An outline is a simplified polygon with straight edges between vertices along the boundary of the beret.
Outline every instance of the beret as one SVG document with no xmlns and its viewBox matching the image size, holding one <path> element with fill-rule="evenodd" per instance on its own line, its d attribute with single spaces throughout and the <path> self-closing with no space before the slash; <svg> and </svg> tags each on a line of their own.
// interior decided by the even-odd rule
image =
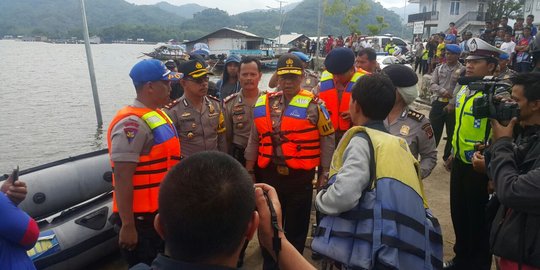
<svg viewBox="0 0 540 270">
<path fill-rule="evenodd" d="M 339 47 L 330 51 L 326 57 L 324 64 L 329 73 L 336 74 L 342 74 L 346 72 L 352 68 L 354 64 L 355 58 L 354 52 L 349 48 L 343 47 Z"/>
</svg>

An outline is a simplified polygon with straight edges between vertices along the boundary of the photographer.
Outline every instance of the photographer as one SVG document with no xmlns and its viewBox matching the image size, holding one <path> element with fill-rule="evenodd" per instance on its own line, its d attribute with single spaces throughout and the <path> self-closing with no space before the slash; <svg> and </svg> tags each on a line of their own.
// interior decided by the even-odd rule
<svg viewBox="0 0 540 270">
<path fill-rule="evenodd" d="M 259 242 L 279 264 L 280 269 L 314 269 L 286 238 L 283 230 L 275 231 L 271 221 L 275 220 L 277 228 L 282 228 L 281 206 L 274 188 L 265 184 L 258 184 L 254 187 L 250 176 L 240 163 L 224 153 L 216 152 L 199 152 L 185 159 L 171 169 L 162 182 L 159 195 L 159 214 L 155 217 L 154 226 L 157 232 L 165 240 L 165 254 L 158 255 L 151 267 L 142 263 L 132 268 L 137 270 L 156 269 L 165 270 L 169 269 L 218 270 L 236 269 L 240 253 L 246 242 L 250 241 L 258 230 Z M 281 251 L 276 252 L 273 245 L 277 231 Z M 271 202 L 275 213 L 274 220 L 272 218 L 269 202 Z"/>
<path fill-rule="evenodd" d="M 514 84 L 512 91 L 512 98 L 518 105 L 520 109 L 520 115 L 519 120 L 520 130 L 518 134 L 513 134 L 514 126 L 517 121 L 515 118 L 506 126 L 501 125 L 497 120 L 491 120 L 494 142 L 487 151 L 486 158 L 490 175 L 494 181 L 498 199 L 501 204 L 492 226 L 490 240 L 493 254 L 500 257 L 500 270 L 515 269 L 540 269 L 540 240 L 538 236 L 540 230 L 540 160 L 540 73 L 524 73 L 511 79 Z M 513 141 L 513 135 L 517 138 Z"/>
<path fill-rule="evenodd" d="M 491 255 L 489 251 L 489 236 L 485 216 L 485 209 L 488 198 L 488 193 L 487 189 L 488 181 L 487 175 L 474 171 L 472 164 L 473 154 L 478 143 L 485 143 L 489 135 L 488 118 L 478 118 L 472 115 L 473 104 L 475 99 L 484 95 L 483 91 L 476 89 L 471 89 L 471 83 L 477 80 L 482 80 L 483 77 L 493 75 L 497 67 L 499 55 L 504 52 L 477 38 L 471 38 L 468 43 L 470 53 L 466 60 L 466 71 L 465 76 L 467 81 L 459 84 L 470 84 L 462 87 L 457 94 L 455 107 L 456 121 L 452 144 L 453 154 L 447 159 L 446 166 L 451 167 L 450 186 L 450 201 L 451 215 L 456 238 L 454 249 L 455 255 L 454 259 L 446 263 L 444 269 L 470 269 L 489 270 L 491 265 Z"/>
</svg>

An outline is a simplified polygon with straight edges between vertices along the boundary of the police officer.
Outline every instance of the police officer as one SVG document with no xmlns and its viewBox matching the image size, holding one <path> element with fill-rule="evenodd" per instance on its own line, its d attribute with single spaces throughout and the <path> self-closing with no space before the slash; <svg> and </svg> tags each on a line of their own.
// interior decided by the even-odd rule
<svg viewBox="0 0 540 270">
<path fill-rule="evenodd" d="M 508 65 L 510 61 L 510 57 L 507 53 L 503 53 L 499 55 L 499 60 L 497 72 L 497 76 L 496 77 L 507 82 L 511 85 L 511 83 L 510 79 L 518 74 L 516 72 L 508 67 Z"/>
<path fill-rule="evenodd" d="M 408 105 L 412 104 L 418 95 L 418 91 L 417 86 L 418 78 L 415 72 L 410 68 L 406 66 L 398 64 L 394 64 L 386 67 L 382 70 L 390 79 L 397 89 L 396 97 L 396 101 L 384 123 L 390 134 L 403 138 L 407 141 L 410 150 L 414 157 L 420 160 L 421 177 L 425 178 L 430 175 L 437 162 L 437 151 L 432 127 L 429 120 L 421 113 L 410 109 Z"/>
<path fill-rule="evenodd" d="M 248 143 L 253 121 L 253 107 L 258 98 L 261 93 L 258 86 L 262 76 L 261 68 L 261 64 L 258 59 L 251 57 L 245 57 L 240 62 L 239 79 L 241 90 L 225 98 L 223 106 L 225 119 L 226 134 L 228 149 L 230 154 L 241 163 L 245 165 L 244 151 Z"/>
<path fill-rule="evenodd" d="M 482 95 L 481 91 L 470 90 L 467 86 L 463 86 L 456 95 L 455 111 L 456 119 L 455 129 L 452 141 L 453 153 L 447 160 L 447 166 L 451 166 L 450 189 L 450 197 L 451 215 L 456 237 L 454 248 L 455 256 L 453 260 L 446 263 L 445 269 L 469 269 L 490 270 L 491 256 L 489 251 L 488 234 L 485 213 L 485 209 L 488 198 L 488 177 L 484 174 L 476 172 L 471 165 L 473 154 L 475 150 L 475 144 L 484 142 L 489 133 L 488 119 L 476 119 L 471 113 L 474 99 Z M 493 75 L 497 67 L 499 55 L 504 52 L 478 38 L 471 38 L 468 44 L 470 53 L 466 60 L 466 77 L 480 77 Z"/>
<path fill-rule="evenodd" d="M 224 118 L 220 102 L 217 98 L 207 95 L 208 89 L 209 73 L 204 64 L 204 63 L 197 59 L 187 61 L 180 66 L 179 70 L 185 76 L 179 81 L 184 90 L 184 95 L 180 98 L 167 105 L 165 110 L 172 120 L 178 132 L 180 138 L 183 157 L 187 157 L 199 151 L 205 151 L 218 150 L 226 153 L 226 144 Z"/>
<path fill-rule="evenodd" d="M 280 92 L 268 93 L 259 97 L 254 108 L 254 123 L 245 153 L 246 163 L 246 168 L 254 177 L 256 182 L 269 184 L 275 187 L 278 193 L 283 210 L 284 230 L 287 237 L 299 252 L 303 251 L 308 230 L 312 198 L 312 181 L 315 175 L 315 167 L 320 166 L 324 175 L 328 172 L 329 166 L 334 148 L 334 130 L 328 114 L 324 106 L 311 92 L 301 89 L 304 71 L 302 61 L 293 54 L 285 54 L 279 57 L 277 71 Z M 275 264 L 267 252 L 263 252 L 264 259 L 264 269 L 275 269 Z M 322 184 L 325 178 L 321 175 L 318 179 Z"/>
<path fill-rule="evenodd" d="M 350 128 L 351 124 L 349 109 L 349 105 L 352 87 L 359 78 L 368 73 L 361 70 L 357 70 L 354 65 L 355 60 L 355 56 L 352 50 L 344 47 L 340 47 L 332 50 L 327 56 L 324 63 L 326 70 L 322 73 L 319 88 L 314 93 L 318 94 L 320 99 L 323 100 L 330 114 L 332 122 L 336 131 L 336 145 L 344 133 Z"/>
<path fill-rule="evenodd" d="M 301 86 L 304 90 L 312 91 L 317 85 L 319 81 L 320 77 L 316 72 L 308 68 L 311 58 L 302 52 L 298 51 L 289 51 L 298 57 L 304 64 L 304 79 Z M 278 84 L 277 79 L 277 74 L 274 73 L 269 82 L 269 88 L 275 88 Z"/>
<path fill-rule="evenodd" d="M 452 44 L 446 44 L 446 62 L 436 67 L 432 75 L 429 89 L 432 94 L 431 97 L 431 107 L 429 115 L 429 120 L 433 126 L 435 138 L 436 146 L 438 146 L 442 136 L 443 129 L 446 128 L 447 141 L 444 150 L 443 159 L 446 160 L 451 153 L 451 141 L 453 134 L 455 122 L 455 118 L 452 104 L 449 105 L 450 101 L 453 97 L 453 93 L 458 80 L 465 68 L 458 60 L 461 53 L 461 49 L 458 45 Z"/>
<path fill-rule="evenodd" d="M 107 137 L 111 165 L 114 169 L 113 180 L 114 191 L 113 208 L 114 214 L 112 220 L 119 232 L 119 244 L 123 256 L 131 267 L 141 262 L 151 263 L 158 253 L 163 251 L 162 241 L 153 228 L 154 217 L 158 209 L 158 194 L 160 182 L 170 168 L 180 160 L 180 146 L 176 131 L 169 117 L 159 109 L 168 102 L 171 89 L 171 82 L 180 79 L 182 74 L 169 71 L 161 61 L 153 59 L 141 61 L 134 66 L 130 73 L 137 93 L 137 97 L 131 106 L 125 107 L 119 111 L 110 124 Z"/>
</svg>

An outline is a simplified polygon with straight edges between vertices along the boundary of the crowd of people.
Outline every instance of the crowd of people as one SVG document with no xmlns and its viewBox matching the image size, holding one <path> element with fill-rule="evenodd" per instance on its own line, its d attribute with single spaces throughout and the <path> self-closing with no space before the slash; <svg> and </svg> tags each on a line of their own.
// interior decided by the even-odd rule
<svg viewBox="0 0 540 270">
<path fill-rule="evenodd" d="M 118 233 L 122 256 L 131 269 L 234 269 L 242 267 L 247 245 L 257 231 L 263 259 L 263 269 L 311 269 L 315 268 L 302 256 L 308 235 L 313 200 L 317 216 L 317 226 L 312 232 L 314 258 L 323 257 L 342 269 L 491 269 L 493 254 L 499 269 L 540 269 L 540 200 L 537 195 L 540 190 L 540 36 L 527 41 L 527 50 L 518 48 L 515 58 L 489 40 L 490 32 L 484 32 L 482 38 L 470 37 L 459 43 L 451 26 L 451 33 L 432 37 L 438 41 L 426 66 L 430 72 L 431 110 L 428 117 L 410 107 L 418 96 L 418 74 L 412 69 L 398 63 L 379 69 L 373 48 L 350 49 L 346 42 L 329 50 L 324 61 L 324 70 L 314 85 L 306 67 L 310 56 L 294 49 L 279 58 L 276 71 L 270 82 L 271 91 L 261 90 L 261 63 L 257 58 L 229 56 L 226 61 L 224 74 L 215 87 L 215 96 L 209 93 L 209 71 L 205 60 L 195 55 L 179 65 L 149 59 L 138 62 L 130 71 L 136 98 L 118 112 L 109 125 L 107 140 L 113 175 L 113 216 L 110 220 Z M 5 181 L 1 191 L 0 208 L 7 208 L 23 234 L 2 237 L 0 262 L 3 269 L 33 269 L 27 257 L 18 259 L 37 236 L 35 222 L 14 206 L 25 197 L 26 187 L 22 181 Z M 444 165 L 450 172 L 450 203 L 452 223 L 455 231 L 454 259 L 443 261 L 443 236 L 435 213 L 430 209 L 422 180 L 430 175 L 437 163 L 437 146 L 441 141 L 444 128 L 448 137 L 443 155 Z M 520 52 L 529 55 L 533 71 L 508 72 L 510 59 L 525 59 Z M 501 18 L 502 35 L 494 36 L 508 40 L 507 31 L 528 37 L 528 26 L 509 28 Z M 487 100 L 488 115 L 478 115 L 479 99 Z M 511 108 L 519 108 L 519 115 L 507 113 Z M 7 223 L 3 222 L 0 231 L 4 236 Z"/>
<path fill-rule="evenodd" d="M 504 16 L 499 19 L 486 21 L 485 26 L 478 37 L 505 52 L 506 66 L 511 70 L 518 72 L 529 72 L 535 67 L 531 65 L 531 55 L 529 52 L 529 47 L 533 42 L 534 38 L 538 32 L 537 26 L 534 25 L 534 15 L 531 14 L 526 17 L 526 21 L 523 17 L 517 17 L 513 27 L 508 24 L 508 17 Z M 420 37 L 416 37 L 414 46 L 415 56 L 415 71 L 418 71 L 422 74 L 431 74 L 438 64 L 445 63 L 446 59 L 445 54 L 445 47 L 449 44 L 455 44 L 460 47 L 462 56 L 465 56 L 469 52 L 468 41 L 473 37 L 473 33 L 468 30 L 459 35 L 453 22 L 449 24 L 448 31 L 434 34 L 422 41 Z"/>
</svg>

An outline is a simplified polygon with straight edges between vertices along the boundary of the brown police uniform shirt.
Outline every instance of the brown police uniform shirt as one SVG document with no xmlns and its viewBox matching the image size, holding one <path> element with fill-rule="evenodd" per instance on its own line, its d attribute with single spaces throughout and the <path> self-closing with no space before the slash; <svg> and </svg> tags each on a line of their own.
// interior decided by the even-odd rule
<svg viewBox="0 0 540 270">
<path fill-rule="evenodd" d="M 140 155 L 145 155 L 149 154 L 154 144 L 154 138 L 151 130 L 144 120 L 134 115 L 131 115 L 117 122 L 117 124 L 111 129 L 111 158 L 113 162 L 131 162 L 138 163 Z M 131 106 L 138 108 L 145 108 L 146 106 L 138 100 L 135 100 Z"/>
<path fill-rule="evenodd" d="M 223 152 L 227 151 L 226 147 L 224 117 L 222 108 L 218 99 L 210 96 L 204 97 L 202 111 L 199 111 L 191 105 L 185 95 L 174 101 L 165 107 L 165 111 L 171 119 L 177 130 L 180 139 L 181 149 L 181 156 L 188 157 L 193 154 L 202 151 L 207 151 L 218 150 Z"/>
<path fill-rule="evenodd" d="M 311 92 L 312 91 L 316 88 L 319 82 L 320 78 L 319 74 L 314 71 L 309 69 L 305 69 L 304 72 L 305 72 L 304 79 L 302 85 L 302 89 L 306 90 Z"/>
<path fill-rule="evenodd" d="M 224 99 L 223 103 L 223 107 L 225 120 L 226 134 L 228 149 L 230 150 L 233 143 L 243 148 L 247 146 L 253 123 L 253 111 L 254 105 L 257 99 L 254 100 L 253 104 L 249 104 L 248 101 L 244 98 L 243 89 L 239 92 L 231 95 Z"/>
<path fill-rule="evenodd" d="M 318 98 L 314 98 L 307 108 L 307 117 L 311 123 L 315 124 L 318 127 L 320 135 L 321 161 L 321 165 L 326 168 L 329 168 L 335 146 L 334 130 L 330 119 L 326 118 L 322 112 L 321 106 L 324 106 Z M 283 113 L 288 105 L 283 94 L 281 93 L 270 96 L 267 102 L 270 106 L 270 114 L 272 122 L 272 128 L 274 132 L 272 136 L 272 141 L 281 141 L 279 134 L 275 134 L 280 131 L 281 125 L 281 118 Z M 259 138 L 259 134 L 255 124 L 253 124 L 247 147 L 245 151 L 245 158 L 249 161 L 256 161 L 258 156 Z M 278 147 L 274 149 L 274 154 L 272 158 L 272 162 L 277 165 L 286 165 L 281 147 Z"/>
<path fill-rule="evenodd" d="M 393 123 L 389 123 L 387 118 L 384 123 L 390 134 L 400 137 L 406 140 L 409 146 L 411 152 L 416 159 L 420 156 L 420 161 L 421 177 L 424 178 L 428 176 L 436 165 L 437 159 L 437 151 L 432 128 L 428 118 L 424 115 L 416 111 L 406 108 L 398 118 Z"/>
</svg>

